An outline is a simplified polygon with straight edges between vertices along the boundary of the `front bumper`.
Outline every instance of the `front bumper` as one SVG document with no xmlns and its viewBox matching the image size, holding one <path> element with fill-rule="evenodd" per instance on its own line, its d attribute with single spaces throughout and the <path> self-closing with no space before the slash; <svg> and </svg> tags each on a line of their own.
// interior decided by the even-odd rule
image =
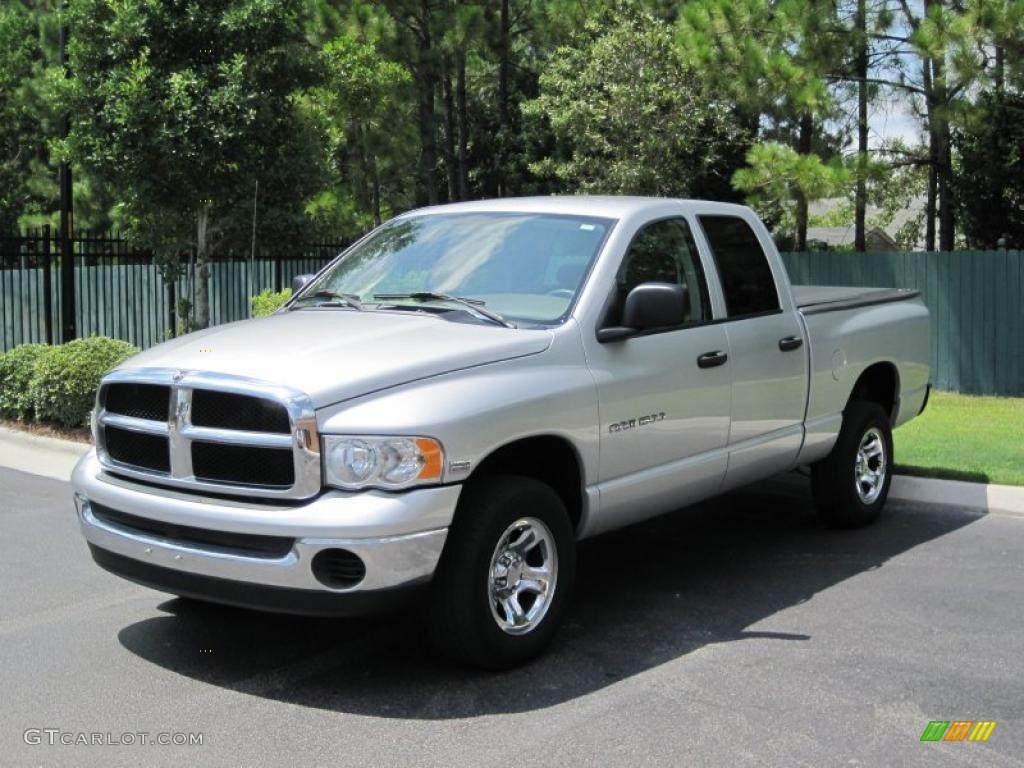
<svg viewBox="0 0 1024 768">
<path fill-rule="evenodd" d="M 98 564 L 129 579 L 171 592 L 233 604 L 299 613 L 350 613 L 373 609 L 375 597 L 388 598 L 397 590 L 425 583 L 431 578 L 440 557 L 461 489 L 460 485 L 415 490 L 403 493 L 329 491 L 300 506 L 283 506 L 253 503 L 237 499 L 214 499 L 141 484 L 111 476 L 102 470 L 93 450 L 78 463 L 72 475 L 78 520 Z M 219 544 L 215 546 L 126 527 L 94 513 L 94 505 L 158 522 L 171 532 L 177 527 L 252 536 L 285 537 L 294 541 L 285 555 L 270 557 Z M 326 549 L 352 552 L 365 564 L 365 575 L 352 586 L 334 587 L 319 581 L 311 564 L 315 555 Z"/>
</svg>

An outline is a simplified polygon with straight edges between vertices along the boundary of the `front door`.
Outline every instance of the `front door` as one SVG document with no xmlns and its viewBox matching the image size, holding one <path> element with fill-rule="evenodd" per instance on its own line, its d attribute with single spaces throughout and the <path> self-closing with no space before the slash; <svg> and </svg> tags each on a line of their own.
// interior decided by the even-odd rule
<svg viewBox="0 0 1024 768">
<path fill-rule="evenodd" d="M 593 532 L 615 527 L 679 507 L 718 492 L 726 469 L 731 385 L 729 364 L 699 365 L 697 359 L 710 353 L 727 352 L 728 340 L 723 324 L 714 324 L 704 267 L 685 218 L 659 220 L 642 227 L 632 240 L 619 271 L 609 313 L 602 325 L 615 325 L 628 290 L 643 282 L 671 282 L 686 286 L 690 304 L 683 324 L 666 330 L 603 344 L 586 332 L 587 358 L 596 378 L 601 416 L 600 465 L 601 514 Z"/>
</svg>

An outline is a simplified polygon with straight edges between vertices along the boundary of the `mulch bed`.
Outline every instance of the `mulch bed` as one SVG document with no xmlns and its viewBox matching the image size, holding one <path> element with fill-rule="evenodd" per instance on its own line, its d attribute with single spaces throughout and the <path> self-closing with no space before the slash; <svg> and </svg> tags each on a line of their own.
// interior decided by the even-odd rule
<svg viewBox="0 0 1024 768">
<path fill-rule="evenodd" d="M 59 438 L 88 444 L 92 441 L 90 429 L 86 427 L 70 427 L 42 422 L 26 422 L 4 419 L 0 419 L 0 427 L 3 427 L 39 436 Z"/>
</svg>

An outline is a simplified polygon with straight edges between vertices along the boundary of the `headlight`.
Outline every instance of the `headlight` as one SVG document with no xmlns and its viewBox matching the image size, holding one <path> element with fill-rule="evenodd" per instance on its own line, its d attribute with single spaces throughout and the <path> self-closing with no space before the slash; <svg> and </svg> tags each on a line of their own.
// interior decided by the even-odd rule
<svg viewBox="0 0 1024 768">
<path fill-rule="evenodd" d="M 441 481 L 444 465 L 442 448 L 436 440 L 422 437 L 392 437 L 336 436 L 323 436 L 324 444 L 323 458 L 326 483 L 349 491 L 368 488 L 401 489 L 423 484 L 435 484 Z"/>
</svg>

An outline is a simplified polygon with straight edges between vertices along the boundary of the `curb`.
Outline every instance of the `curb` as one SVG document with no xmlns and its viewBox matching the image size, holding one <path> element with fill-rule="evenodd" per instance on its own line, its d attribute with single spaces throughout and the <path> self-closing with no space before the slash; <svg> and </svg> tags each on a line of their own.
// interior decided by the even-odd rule
<svg viewBox="0 0 1024 768">
<path fill-rule="evenodd" d="M 1016 517 L 1024 517 L 1024 487 L 974 483 L 959 481 L 897 475 L 893 479 L 890 489 L 889 498 L 926 504 L 933 506 L 949 506 L 961 509 L 967 508 Z"/>
<path fill-rule="evenodd" d="M 57 438 L 32 434 L 0 426 L 0 467 L 6 468 L 66 481 L 70 479 L 71 473 L 79 458 L 92 448 L 89 444 Z"/>
<path fill-rule="evenodd" d="M 926 506 L 928 511 L 951 514 L 970 512 L 1024 518 L 1024 487 L 975 483 L 896 474 L 891 481 L 888 500 L 914 503 Z M 758 483 L 751 487 L 767 493 L 777 493 L 783 495 L 801 495 L 811 504 L 810 479 L 808 473 L 801 471 L 792 471 Z"/>
</svg>

